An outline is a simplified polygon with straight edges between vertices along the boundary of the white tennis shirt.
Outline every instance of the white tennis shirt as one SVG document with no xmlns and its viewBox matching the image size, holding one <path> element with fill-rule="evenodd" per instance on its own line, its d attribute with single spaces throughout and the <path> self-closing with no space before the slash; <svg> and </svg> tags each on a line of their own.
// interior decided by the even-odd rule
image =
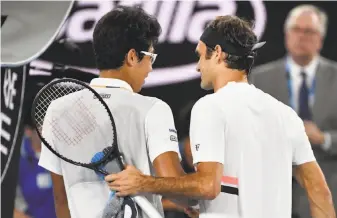
<svg viewBox="0 0 337 218">
<path fill-rule="evenodd" d="M 200 99 L 192 109 L 190 133 L 191 147 L 194 165 L 200 162 L 218 162 L 224 165 L 221 192 L 214 200 L 208 200 L 200 201 L 200 218 L 291 218 L 291 199 L 292 165 L 298 165 L 315 160 L 312 149 L 304 129 L 303 122 L 292 109 L 262 91 L 247 83 L 239 83 L 231 82 L 213 94 L 208 95 Z"/>
<path fill-rule="evenodd" d="M 132 92 L 130 85 L 123 81 L 115 79 L 97 78 L 91 81 L 90 85 L 100 94 L 108 94 L 109 98 L 104 98 L 112 113 L 116 124 L 119 147 L 125 158 L 126 162 L 135 166 L 145 174 L 150 175 L 154 175 L 152 164 L 156 157 L 166 152 L 173 151 L 178 153 L 180 157 L 175 126 L 171 109 L 166 103 L 156 98 L 143 96 Z M 100 217 L 108 199 L 110 190 L 104 181 L 100 180 L 92 170 L 72 165 L 60 159 L 53 154 L 42 144 L 41 158 L 40 156 L 39 165 L 52 172 L 63 176 L 70 211 L 73 218 L 86 218 Z M 161 196 L 149 194 L 145 196 L 156 208 L 163 216 L 163 210 L 161 202 Z M 58 100 L 51 105 L 51 111 L 55 108 L 59 109 L 64 107 L 70 101 L 65 101 L 61 102 Z M 119 87 L 121 88 L 96 88 L 105 86 Z M 43 126 L 44 130 L 50 128 Z M 148 217 L 143 213 L 144 217 Z"/>
</svg>

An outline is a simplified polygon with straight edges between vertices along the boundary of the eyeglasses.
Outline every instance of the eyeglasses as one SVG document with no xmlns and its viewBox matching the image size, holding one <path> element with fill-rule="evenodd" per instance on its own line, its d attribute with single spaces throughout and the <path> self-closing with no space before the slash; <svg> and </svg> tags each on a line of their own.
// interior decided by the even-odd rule
<svg viewBox="0 0 337 218">
<path fill-rule="evenodd" d="M 295 27 L 297 26 L 291 28 L 291 30 L 295 33 L 303 33 L 305 35 L 309 36 L 313 36 L 319 34 L 319 31 L 313 29 L 305 28 Z"/>
<path fill-rule="evenodd" d="M 157 55 L 157 54 L 149 52 L 143 51 L 139 52 L 142 53 L 145 55 L 150 56 L 151 60 L 151 64 L 153 64 L 155 62 Z"/>
</svg>

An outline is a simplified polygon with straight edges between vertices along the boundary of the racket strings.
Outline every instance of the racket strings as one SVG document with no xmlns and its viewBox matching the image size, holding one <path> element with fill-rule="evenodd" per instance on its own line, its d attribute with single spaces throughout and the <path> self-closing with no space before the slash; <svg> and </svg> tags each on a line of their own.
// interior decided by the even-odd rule
<svg viewBox="0 0 337 218">
<path fill-rule="evenodd" d="M 55 100 L 52 95 L 50 95 L 46 96 L 46 93 L 42 93 L 42 99 L 39 99 L 39 102 L 36 108 L 36 115 L 35 115 L 37 119 L 36 120 L 39 126 L 41 126 L 43 125 L 43 121 L 44 115 L 46 112 L 48 107 L 53 100 Z M 47 92 L 49 91 L 47 90 L 46 90 Z"/>
<path fill-rule="evenodd" d="M 34 115 L 36 124 L 38 128 L 38 129 L 42 129 L 42 127 L 44 123 L 45 116 L 48 108 L 52 102 L 53 101 L 57 99 L 65 96 L 72 93 L 79 91 L 83 89 L 84 88 L 76 84 L 72 84 L 69 82 L 62 82 L 49 87 L 42 92 L 39 97 L 38 101 L 35 107 Z"/>
<path fill-rule="evenodd" d="M 49 89 L 45 89 L 43 93 L 41 93 L 41 95 L 35 111 L 35 119 L 37 123 L 37 125 L 42 127 L 44 119 L 44 117 L 49 106 L 50 106 L 51 102 L 59 98 L 78 91 L 84 89 L 76 84 L 73 87 L 68 81 L 66 85 L 66 83 L 58 84 L 54 86 L 50 86 Z"/>
<path fill-rule="evenodd" d="M 102 150 L 107 147 L 114 145 L 115 138 L 114 129 L 114 125 L 109 117 L 109 111 L 90 89 L 80 84 L 67 81 L 68 82 L 58 82 L 44 89 L 37 100 L 34 113 L 36 126 L 42 137 L 45 137 L 42 130 L 47 124 L 50 134 L 45 139 L 48 144 L 52 144 L 49 149 L 53 150 L 59 155 L 73 163 L 82 164 L 91 164 L 92 155 Z M 49 108 L 50 104 L 53 107 Z"/>
<path fill-rule="evenodd" d="M 66 123 L 64 121 L 61 125 L 57 120 L 53 120 L 50 124 L 55 131 L 53 136 L 58 140 L 70 145 L 77 145 L 88 135 L 99 128 L 96 118 L 91 112 L 84 102 L 83 97 L 80 97 L 75 100 L 74 104 L 68 106 L 71 106 L 63 110 L 60 115 Z M 71 130 L 73 134 L 69 134 L 69 131 L 64 131 L 64 127 Z"/>
</svg>

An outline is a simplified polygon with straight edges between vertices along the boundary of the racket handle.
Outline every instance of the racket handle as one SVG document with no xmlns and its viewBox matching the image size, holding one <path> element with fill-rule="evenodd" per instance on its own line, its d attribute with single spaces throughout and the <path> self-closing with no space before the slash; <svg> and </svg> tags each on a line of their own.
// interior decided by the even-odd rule
<svg viewBox="0 0 337 218">
<path fill-rule="evenodd" d="M 125 167 L 126 163 L 123 155 L 121 154 L 120 153 L 118 160 L 119 166 L 120 164 L 121 171 L 125 169 Z"/>
<path fill-rule="evenodd" d="M 141 196 L 134 196 L 132 197 L 142 210 L 142 211 L 146 213 L 149 218 L 163 218 L 162 216 L 154 207 L 145 197 Z"/>
</svg>

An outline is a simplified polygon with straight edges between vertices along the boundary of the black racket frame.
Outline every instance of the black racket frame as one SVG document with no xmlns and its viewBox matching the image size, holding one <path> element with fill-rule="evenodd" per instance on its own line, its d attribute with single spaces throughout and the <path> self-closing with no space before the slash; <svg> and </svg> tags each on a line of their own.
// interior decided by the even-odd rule
<svg viewBox="0 0 337 218">
<path fill-rule="evenodd" d="M 35 128 L 39 137 L 45 146 L 54 154 L 58 157 L 67 162 L 72 164 L 90 169 L 101 173 L 108 176 L 108 172 L 98 167 L 110 161 L 116 159 L 121 169 L 124 169 L 125 162 L 124 161 L 123 156 L 118 147 L 117 135 L 116 126 L 111 112 L 109 108 L 101 96 L 91 87 L 84 82 L 75 79 L 69 78 L 63 78 L 61 79 L 54 80 L 44 86 L 37 94 L 34 100 L 32 105 L 31 116 L 34 128 Z M 113 134 L 115 139 L 110 147 L 105 148 L 104 157 L 100 161 L 93 163 L 88 164 L 74 161 L 63 156 L 55 151 L 52 147 L 42 135 L 39 130 L 35 118 L 35 110 L 41 95 L 52 86 L 58 83 L 65 83 L 69 82 L 77 84 L 91 91 L 97 98 L 96 100 L 99 100 L 107 112 L 113 128 Z"/>
</svg>

